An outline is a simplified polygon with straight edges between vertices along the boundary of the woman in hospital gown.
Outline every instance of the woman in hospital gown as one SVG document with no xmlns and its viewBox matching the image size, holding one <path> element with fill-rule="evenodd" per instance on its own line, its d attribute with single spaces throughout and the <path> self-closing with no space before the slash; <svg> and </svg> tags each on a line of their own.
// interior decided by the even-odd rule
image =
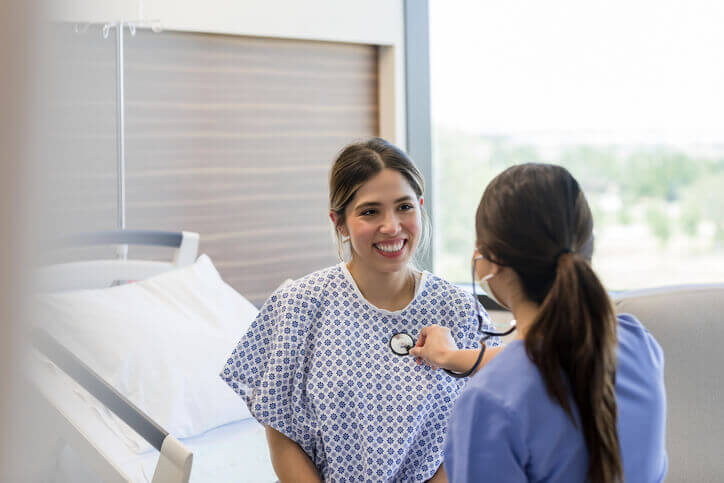
<svg viewBox="0 0 724 483">
<path fill-rule="evenodd" d="M 349 243 L 351 260 L 308 275 L 274 292 L 228 359 L 220 376 L 244 399 L 254 417 L 267 427 L 272 461 L 281 481 L 291 475 L 298 481 L 425 481 L 433 477 L 441 465 L 448 416 L 465 382 L 393 351 L 393 336 L 404 340 L 407 333 L 414 342 L 422 328 L 435 323 L 449 328 L 458 348 L 476 348 L 480 337 L 472 295 L 429 273 L 415 270 L 410 261 L 423 236 L 423 184 L 421 174 L 402 151 L 383 140 L 375 139 L 346 147 L 335 162 L 330 177 L 330 216 L 336 227 L 340 243 Z M 485 315 L 487 329 L 493 328 Z"/>
</svg>

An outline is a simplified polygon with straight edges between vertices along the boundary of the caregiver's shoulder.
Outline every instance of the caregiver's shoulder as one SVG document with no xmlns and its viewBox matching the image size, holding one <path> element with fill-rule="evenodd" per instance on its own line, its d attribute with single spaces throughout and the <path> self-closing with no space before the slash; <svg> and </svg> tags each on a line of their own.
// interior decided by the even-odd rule
<svg viewBox="0 0 724 483">
<path fill-rule="evenodd" d="M 621 314 L 617 316 L 618 323 L 617 332 L 620 355 L 627 353 L 635 353 L 639 362 L 649 361 L 656 366 L 662 366 L 664 363 L 664 355 L 661 347 L 654 337 L 644 325 L 634 316 L 630 314 Z"/>
<path fill-rule="evenodd" d="M 546 394 L 546 389 L 538 369 L 528 356 L 523 340 L 517 339 L 508 343 L 502 351 L 497 355 L 473 377 L 469 383 L 469 391 L 465 391 L 463 395 L 476 398 L 490 406 L 501 405 L 507 410 L 522 410 L 527 407 L 540 405 L 541 396 Z"/>
</svg>

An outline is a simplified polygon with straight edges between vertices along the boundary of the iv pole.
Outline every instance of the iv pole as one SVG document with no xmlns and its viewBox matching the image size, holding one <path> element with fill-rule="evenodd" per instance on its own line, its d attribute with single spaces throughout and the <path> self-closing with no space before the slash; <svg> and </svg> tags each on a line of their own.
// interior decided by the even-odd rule
<svg viewBox="0 0 724 483">
<path fill-rule="evenodd" d="M 103 37 L 107 40 L 111 28 L 115 28 L 117 33 L 116 38 L 116 111 L 117 121 L 116 125 L 117 157 L 117 229 L 123 231 L 126 227 L 126 222 L 125 159 L 125 102 L 124 79 L 124 24 L 128 26 L 131 35 L 135 36 L 135 24 L 121 20 L 117 22 L 104 24 L 102 31 Z M 128 253 L 128 245 L 117 245 L 117 257 L 122 260 L 126 260 Z"/>
<path fill-rule="evenodd" d="M 117 203 L 118 209 L 117 220 L 118 230 L 126 230 L 126 192 L 125 173 L 126 169 L 125 156 L 125 101 L 124 78 L 124 25 L 128 27 L 131 36 L 135 36 L 136 28 L 134 23 L 122 20 L 117 22 L 103 24 L 103 37 L 108 38 L 110 29 L 115 27 L 117 33 L 116 38 L 116 87 L 117 141 Z M 118 259 L 126 260 L 128 253 L 128 245 L 118 245 L 117 250 Z M 155 22 L 151 22 L 151 30 L 155 32 L 161 31 L 160 26 Z"/>
<path fill-rule="evenodd" d="M 124 73 L 124 26 L 128 27 L 131 36 L 135 36 L 136 25 L 148 25 L 154 33 L 162 30 L 159 20 L 133 22 L 122 20 L 103 24 L 102 32 L 104 40 L 108 38 L 111 29 L 115 28 L 117 33 L 116 38 L 116 96 L 117 134 L 116 138 L 117 144 L 117 226 L 118 230 L 126 230 L 126 195 L 125 170 L 126 166 L 125 159 L 125 106 Z M 118 245 L 117 250 L 118 259 L 126 260 L 128 253 L 128 245 Z M 85 23 L 82 29 L 77 23 L 74 30 L 78 33 L 86 30 L 89 24 Z"/>
<path fill-rule="evenodd" d="M 118 177 L 118 227 L 121 231 L 126 228 L 125 205 L 125 121 L 124 112 L 125 108 L 124 95 L 124 35 L 123 22 L 117 23 L 117 33 L 116 58 L 117 62 L 116 71 L 117 76 L 116 89 L 117 113 L 117 157 L 118 161 L 117 165 Z"/>
</svg>

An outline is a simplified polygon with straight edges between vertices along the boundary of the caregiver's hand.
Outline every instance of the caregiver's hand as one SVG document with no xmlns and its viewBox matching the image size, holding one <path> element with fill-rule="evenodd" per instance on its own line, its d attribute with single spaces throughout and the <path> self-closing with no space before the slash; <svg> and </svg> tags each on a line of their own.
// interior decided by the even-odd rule
<svg viewBox="0 0 724 483">
<path fill-rule="evenodd" d="M 410 354 L 415 357 L 418 364 L 426 363 L 434 369 L 438 367 L 448 368 L 449 361 L 452 356 L 458 349 L 451 335 L 449 328 L 436 325 L 432 325 L 422 329 L 415 346 L 410 350 Z"/>
<path fill-rule="evenodd" d="M 415 357 L 418 364 L 426 363 L 434 369 L 441 368 L 457 372 L 465 372 L 475 364 L 479 355 L 479 349 L 458 349 L 448 328 L 436 325 L 432 325 L 422 329 L 416 344 L 410 351 L 411 355 Z M 503 349 L 503 345 L 486 349 L 482 360 L 475 370 L 477 372 Z"/>
</svg>

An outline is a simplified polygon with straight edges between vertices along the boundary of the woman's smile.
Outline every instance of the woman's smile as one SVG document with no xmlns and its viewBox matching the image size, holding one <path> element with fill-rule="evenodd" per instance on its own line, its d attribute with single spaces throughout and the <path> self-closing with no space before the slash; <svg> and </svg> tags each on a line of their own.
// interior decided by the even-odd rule
<svg viewBox="0 0 724 483">
<path fill-rule="evenodd" d="M 405 252 L 407 248 L 407 239 L 396 239 L 392 240 L 387 240 L 375 243 L 373 245 L 380 255 L 390 258 L 401 257 Z"/>
</svg>

